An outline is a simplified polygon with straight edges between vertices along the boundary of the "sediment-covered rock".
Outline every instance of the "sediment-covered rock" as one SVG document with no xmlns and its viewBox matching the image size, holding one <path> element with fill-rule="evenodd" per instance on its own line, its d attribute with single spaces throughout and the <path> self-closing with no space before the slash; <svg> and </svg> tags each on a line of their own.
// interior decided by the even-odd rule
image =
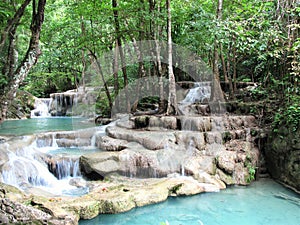
<svg viewBox="0 0 300 225">
<path fill-rule="evenodd" d="M 26 195 L 22 192 L 16 188 L 11 186 L 0 183 L 0 224 L 37 224 L 70 225 L 77 224 L 79 217 L 72 213 L 64 210 L 57 205 L 51 203 L 51 207 L 47 206 L 51 199 L 43 198 L 43 203 L 36 202 L 32 196 Z"/>
<path fill-rule="evenodd" d="M 142 118 L 134 117 L 135 123 L 138 123 L 137 129 L 115 126 L 111 126 L 106 129 L 107 135 L 97 139 L 97 146 L 102 146 L 104 150 L 115 151 L 119 151 L 114 153 L 98 152 L 93 155 L 86 155 L 81 158 L 82 169 L 88 174 L 93 172 L 97 173 L 102 177 L 113 173 L 117 173 L 128 176 L 153 177 L 161 177 L 166 176 L 170 173 L 178 173 L 195 177 L 199 177 L 199 171 L 206 171 L 211 178 L 206 180 L 225 182 L 227 185 L 236 184 L 247 184 L 253 177 L 253 173 L 258 165 L 259 155 L 259 151 L 254 140 L 256 138 L 251 131 L 256 129 L 254 117 L 249 116 L 201 117 L 178 117 L 170 117 L 170 120 L 165 117 L 154 120 L 152 116 L 139 116 Z M 171 129 L 165 130 L 163 121 L 170 121 L 171 124 L 176 124 L 180 121 L 185 130 Z M 163 129 L 156 129 L 161 125 Z M 151 119 L 155 122 L 150 123 Z"/>
<path fill-rule="evenodd" d="M 288 127 L 282 127 L 277 133 L 270 136 L 267 144 L 264 149 L 266 158 L 267 166 L 268 170 L 272 177 L 294 188 L 300 192 L 300 130 L 294 131 L 289 130 Z"/>
<path fill-rule="evenodd" d="M 19 191 L 7 193 L 7 187 L 1 195 L 1 199 L 6 199 L 30 207 L 27 212 L 34 216 L 36 211 L 31 211 L 32 206 L 42 217 L 34 217 L 37 221 L 58 221 L 56 225 L 63 220 L 65 224 L 77 224 L 78 218 L 91 219 L 101 213 L 115 213 L 127 211 L 135 207 L 164 201 L 169 196 L 190 195 L 204 192 L 217 191 L 233 184 L 246 184 L 251 180 L 253 171 L 258 163 L 259 153 L 255 140 L 255 132 L 250 132 L 256 128 L 252 117 L 242 117 L 232 118 L 228 116 L 223 118 L 219 116 L 206 118 L 194 117 L 187 119 L 180 117 L 166 117 L 155 120 L 152 115 L 147 124 L 144 128 L 135 129 L 134 120 L 130 118 L 117 122 L 115 126 L 106 127 L 106 137 L 96 129 L 92 131 L 66 132 L 55 132 L 29 137 L 22 140 L 9 143 L 10 147 L 17 148 L 26 142 L 29 146 L 36 142 L 35 148 L 53 146 L 54 141 L 59 146 L 76 146 L 77 140 L 83 139 L 92 142 L 103 150 L 93 153 L 80 156 L 80 168 L 84 176 L 92 180 L 82 184 L 89 188 L 90 192 L 79 197 L 71 197 L 55 196 L 45 192 L 38 188 L 31 186 L 27 186 L 26 190 L 27 195 Z M 2 212 L 4 221 L 9 221 L 10 209 Z M 82 180 L 71 180 L 73 186 L 81 186 Z M 2 165 L 7 161 L 3 157 Z M 6 203 L 11 204 L 10 202 L 3 202 L 4 208 Z M 0 145 L 5 148 L 5 142 Z"/>
</svg>

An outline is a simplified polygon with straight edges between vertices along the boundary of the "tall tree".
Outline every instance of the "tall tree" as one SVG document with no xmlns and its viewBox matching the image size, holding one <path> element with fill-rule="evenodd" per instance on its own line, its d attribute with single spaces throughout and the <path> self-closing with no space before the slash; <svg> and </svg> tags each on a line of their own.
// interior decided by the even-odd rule
<svg viewBox="0 0 300 225">
<path fill-rule="evenodd" d="M 171 26 L 172 28 L 172 22 L 170 0 L 166 0 L 167 14 L 168 14 L 167 27 L 168 47 L 168 67 L 169 87 L 169 93 L 168 100 L 167 115 L 174 114 L 172 115 L 176 115 L 178 112 L 177 100 L 176 93 L 176 87 L 175 78 L 173 70 L 173 63 L 172 40 L 172 31 Z"/>
<path fill-rule="evenodd" d="M 118 6 L 117 0 L 112 0 L 113 13 L 114 17 L 115 28 L 117 45 L 119 51 L 120 59 L 122 67 L 123 78 L 124 82 L 124 86 L 126 98 L 126 109 L 128 113 L 131 111 L 130 100 L 129 102 L 128 83 L 128 79 L 126 65 L 123 47 L 122 48 L 122 43 L 119 18 L 119 13 L 117 8 Z"/>
<path fill-rule="evenodd" d="M 213 70 L 212 87 L 213 85 L 212 94 L 212 101 L 219 101 L 223 100 L 223 95 L 222 90 L 220 84 L 220 78 L 218 65 L 219 63 L 218 45 L 218 41 L 219 40 L 215 39 L 214 44 L 214 51 L 213 66 Z M 218 3 L 216 16 L 217 22 L 221 20 L 222 16 L 223 0 L 218 0 Z"/>
<path fill-rule="evenodd" d="M 26 53 L 22 61 L 19 65 L 16 65 L 17 57 L 12 60 L 8 60 L 9 66 L 8 64 L 9 71 L 8 76 L 8 82 L 4 89 L 1 93 L 0 100 L 0 123 L 5 119 L 8 107 L 15 96 L 20 84 L 21 84 L 28 74 L 30 70 L 37 62 L 38 58 L 41 54 L 39 43 L 41 29 L 44 21 L 44 13 L 46 2 L 46 0 L 40 0 L 37 2 L 34 0 L 32 2 L 32 15 L 30 28 L 31 32 L 31 35 L 28 48 Z M 16 38 L 16 31 L 19 24 L 18 22 L 21 19 L 27 5 L 28 5 L 28 1 L 25 1 L 17 11 L 12 19 L 7 22 L 7 29 L 4 30 L 4 33 L 8 31 L 14 31 L 9 34 L 2 34 L 5 43 L 5 37 L 9 36 L 8 58 L 11 58 L 11 52 L 17 52 L 17 48 L 14 43 Z M 14 21 L 12 26 L 11 21 Z"/>
</svg>

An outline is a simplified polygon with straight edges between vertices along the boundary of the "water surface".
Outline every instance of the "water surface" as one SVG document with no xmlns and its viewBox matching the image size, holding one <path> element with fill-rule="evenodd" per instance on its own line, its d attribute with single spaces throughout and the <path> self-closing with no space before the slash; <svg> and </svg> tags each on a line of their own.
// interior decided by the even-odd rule
<svg viewBox="0 0 300 225">
<path fill-rule="evenodd" d="M 15 135 L 13 136 L 27 135 L 44 132 L 53 131 L 67 131 L 87 128 L 96 126 L 94 122 L 89 122 L 86 118 L 72 117 L 48 117 L 40 118 L 35 118 L 20 120 L 8 120 L 3 122 L 0 126 L 0 135 Z"/>
<path fill-rule="evenodd" d="M 247 187 L 235 186 L 222 191 L 218 193 L 205 193 L 189 197 L 170 198 L 166 201 L 162 203 L 133 209 L 129 212 L 112 215 L 101 215 L 94 219 L 90 220 L 81 220 L 78 225 L 160 225 L 166 221 L 171 225 L 264 225 L 300 225 L 300 196 L 270 179 L 262 179 Z M 296 202 L 277 197 L 277 195 L 285 195 L 297 201 Z"/>
</svg>

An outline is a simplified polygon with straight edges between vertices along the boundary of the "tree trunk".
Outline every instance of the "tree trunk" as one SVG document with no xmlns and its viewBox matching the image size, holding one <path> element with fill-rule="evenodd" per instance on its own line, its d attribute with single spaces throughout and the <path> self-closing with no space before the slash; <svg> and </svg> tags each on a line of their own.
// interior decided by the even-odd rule
<svg viewBox="0 0 300 225">
<path fill-rule="evenodd" d="M 214 43 L 214 50 L 213 69 L 213 75 L 212 84 L 213 88 L 212 89 L 212 93 L 211 100 L 215 102 L 219 102 L 223 100 L 223 93 L 220 85 L 220 81 L 218 65 L 219 58 L 218 51 L 218 45 L 217 40 L 215 40 Z M 217 20 L 221 20 L 222 16 L 222 8 L 223 0 L 218 0 L 217 14 L 216 16 Z M 214 38 L 216 39 L 216 37 Z"/>
<path fill-rule="evenodd" d="M 118 51 L 117 41 L 115 41 L 115 48 L 112 50 L 114 51 L 113 54 L 114 55 L 113 58 L 113 69 L 114 85 L 114 90 L 115 102 L 114 102 L 116 109 L 120 110 L 119 109 L 119 102 L 115 99 L 117 99 L 116 96 L 118 95 L 119 91 L 119 85 L 118 68 L 119 64 L 118 63 L 118 53 L 119 49 Z"/>
<path fill-rule="evenodd" d="M 172 24 L 171 19 L 171 13 L 170 0 L 166 0 L 166 3 L 168 15 L 167 27 L 168 45 L 168 66 L 169 86 L 169 93 L 168 100 L 167 115 L 177 115 L 178 113 L 177 101 L 176 92 L 176 88 L 175 77 L 173 71 L 172 51 L 172 43 L 171 28 Z"/>
<path fill-rule="evenodd" d="M 81 83 L 83 90 L 84 95 L 85 93 L 85 74 L 86 66 L 85 53 L 85 49 L 83 46 L 81 50 L 82 64 L 82 68 L 81 77 L 82 83 Z M 85 31 L 84 21 L 83 21 L 84 19 L 82 15 L 81 18 L 81 34 L 84 38 L 86 32 Z"/>
<path fill-rule="evenodd" d="M 227 64 L 227 73 L 229 84 L 229 92 L 230 92 L 229 96 L 232 101 L 233 99 L 234 101 L 235 97 L 234 91 L 232 78 L 230 73 L 230 69 L 231 55 L 230 57 L 231 53 L 230 51 L 231 47 L 230 45 L 228 48 L 228 52 L 227 59 L 228 57 Z"/>
<path fill-rule="evenodd" d="M 127 75 L 126 64 L 123 50 L 122 45 L 120 29 L 119 16 L 117 8 L 117 0 L 112 0 L 113 11 L 114 17 L 115 26 L 116 34 L 117 38 L 116 38 L 119 51 L 120 58 L 122 67 L 123 78 L 124 82 L 124 86 L 126 98 L 126 109 L 129 114 L 131 110 L 131 108 L 129 99 L 128 86 L 128 79 Z"/>
<path fill-rule="evenodd" d="M 145 77 L 146 75 L 146 73 L 144 65 L 144 61 L 142 53 L 140 47 L 141 47 L 137 41 L 132 33 L 130 33 L 128 22 L 125 19 L 124 23 L 126 27 L 129 32 L 129 36 L 133 45 L 135 51 L 137 55 L 139 66 L 139 78 Z M 135 112 L 137 108 L 140 95 L 141 87 L 140 80 L 137 80 L 137 83 L 135 93 L 135 100 L 132 107 L 132 111 Z M 144 24 L 139 25 L 142 27 L 143 25 Z"/>
<path fill-rule="evenodd" d="M 230 81 L 228 79 L 228 75 L 227 71 L 226 64 L 223 54 L 223 47 L 221 43 L 220 46 L 220 56 L 222 64 L 223 71 L 224 77 L 224 81 L 226 82 Z"/>
<path fill-rule="evenodd" d="M 233 59 L 232 57 L 233 63 L 233 89 L 235 94 L 237 90 L 237 67 L 236 56 L 237 58 L 236 53 L 235 40 L 237 39 L 233 38 Z"/>
<path fill-rule="evenodd" d="M 90 55 L 93 57 L 97 67 L 97 71 L 98 73 L 96 74 L 100 74 L 102 82 L 103 82 L 104 87 L 107 98 L 109 102 L 109 104 L 110 110 L 112 108 L 113 104 L 111 96 L 106 82 L 104 76 L 103 72 L 102 67 L 99 60 L 98 59 L 98 58 L 95 53 L 90 50 L 89 51 Z"/>
<path fill-rule="evenodd" d="M 32 13 L 32 19 L 30 28 L 31 30 L 31 36 L 29 46 L 27 51 L 23 59 L 23 60 L 14 73 L 12 78 L 4 89 L 3 94 L 0 98 L 0 114 L 0 122 L 2 122 L 6 116 L 8 108 L 11 102 L 14 98 L 21 82 L 25 79 L 29 72 L 32 67 L 36 64 L 39 57 L 41 53 L 39 45 L 40 34 L 42 25 L 44 21 L 44 11 L 46 3 L 46 0 L 39 0 L 37 5 L 35 0 L 33 0 Z M 15 15 L 20 18 L 16 19 L 13 19 L 13 21 L 19 21 L 23 14 L 18 11 Z M 21 7 L 24 13 L 25 8 L 24 4 L 28 2 L 26 1 Z"/>
</svg>

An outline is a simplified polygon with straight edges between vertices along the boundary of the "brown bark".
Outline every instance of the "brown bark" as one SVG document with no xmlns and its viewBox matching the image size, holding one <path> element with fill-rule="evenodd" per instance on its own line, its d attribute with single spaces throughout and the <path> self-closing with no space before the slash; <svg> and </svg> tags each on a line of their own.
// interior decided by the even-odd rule
<svg viewBox="0 0 300 225">
<path fill-rule="evenodd" d="M 237 58 L 236 54 L 235 39 L 234 37 L 233 43 L 234 41 L 233 52 L 233 59 L 232 57 L 233 63 L 233 86 L 234 94 L 237 90 L 237 63 L 236 56 Z"/>
<path fill-rule="evenodd" d="M 160 25 L 158 22 L 157 27 L 157 32 L 155 36 L 155 42 L 156 56 L 156 60 L 157 68 L 159 79 L 159 100 L 160 98 L 159 104 L 159 108 L 158 112 L 160 113 L 164 113 L 166 109 L 165 99 L 164 92 L 164 87 L 163 80 L 164 72 L 162 66 L 160 55 L 161 55 L 161 47 L 159 41 L 159 37 L 162 36 L 162 30 Z M 161 6 L 161 1 L 159 1 L 158 4 L 158 12 L 161 13 L 161 9 L 160 4 Z"/>
<path fill-rule="evenodd" d="M 220 56 L 222 64 L 223 73 L 224 75 L 224 81 L 227 82 L 229 81 L 228 78 L 226 64 L 223 53 L 223 48 L 221 43 L 220 46 Z"/>
<path fill-rule="evenodd" d="M 227 59 L 228 57 L 227 64 L 227 69 L 228 75 L 229 85 L 230 95 L 230 99 L 234 100 L 235 98 L 233 85 L 232 78 L 230 72 L 230 64 L 231 60 L 230 53 L 231 46 L 229 46 L 228 51 Z"/>
<path fill-rule="evenodd" d="M 139 66 L 139 78 L 145 77 L 146 75 L 145 66 L 144 68 L 143 56 L 140 47 L 133 34 L 129 32 L 129 36 L 133 45 L 135 51 L 137 55 Z M 140 95 L 141 87 L 140 81 L 138 79 L 135 92 L 135 99 L 132 109 L 133 113 L 137 108 Z M 129 28 L 128 23 L 125 18 L 124 24 L 128 31 L 129 31 Z M 141 25 L 142 27 L 142 24 Z"/>
</svg>

